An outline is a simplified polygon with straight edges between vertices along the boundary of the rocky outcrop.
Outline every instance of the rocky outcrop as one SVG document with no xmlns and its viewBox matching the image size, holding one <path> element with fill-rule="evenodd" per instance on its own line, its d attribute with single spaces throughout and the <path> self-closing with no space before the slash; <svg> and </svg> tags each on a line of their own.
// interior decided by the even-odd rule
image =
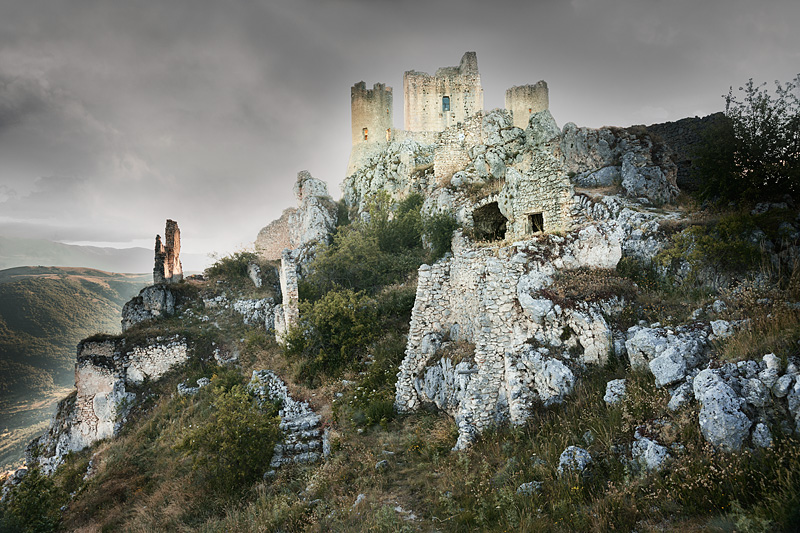
<svg viewBox="0 0 800 533">
<path fill-rule="evenodd" d="M 169 219 L 166 221 L 165 234 L 163 244 L 160 235 L 156 235 L 155 248 L 155 263 L 153 273 L 154 284 L 171 283 L 177 283 L 183 279 L 183 275 L 182 266 L 179 258 L 180 252 L 180 231 L 176 222 Z"/>
<path fill-rule="evenodd" d="M 455 416 L 459 429 L 458 449 L 467 446 L 477 434 L 500 420 L 507 419 L 516 424 L 523 423 L 535 405 L 561 402 L 571 391 L 582 368 L 605 363 L 612 348 L 612 334 L 603 316 L 602 304 L 584 302 L 573 308 L 564 308 L 545 297 L 541 291 L 552 283 L 556 270 L 586 267 L 613 267 L 621 254 L 621 235 L 605 228 L 591 227 L 562 236 L 548 235 L 539 240 L 520 242 L 496 251 L 472 247 L 460 237 L 454 238 L 454 257 L 421 267 L 405 358 L 401 364 L 396 387 L 396 407 L 402 411 L 414 410 L 425 404 L 433 404 Z M 440 354 L 450 341 L 467 341 L 476 345 L 471 360 L 454 364 Z"/>
<path fill-rule="evenodd" d="M 36 461 L 45 473 L 52 473 L 69 452 L 81 450 L 100 440 L 116 435 L 126 420 L 125 416 L 132 405 L 137 399 L 136 394 L 129 390 L 130 386 L 141 384 L 145 379 L 156 380 L 176 365 L 186 361 L 189 355 L 186 343 L 179 337 L 144 346 L 137 346 L 127 350 L 123 340 L 90 341 L 79 343 L 75 374 L 75 392 L 60 402 L 47 432 L 29 445 L 27 452 L 29 465 Z"/>
<path fill-rule="evenodd" d="M 598 129 L 580 128 L 571 122 L 564 126 L 561 141 L 565 167 L 571 173 L 573 183 L 581 187 L 609 186 L 619 184 L 628 197 L 645 200 L 651 204 L 661 205 L 674 199 L 679 191 L 677 184 L 677 167 L 672 159 L 669 148 L 649 135 L 644 128 L 604 128 Z"/>
<path fill-rule="evenodd" d="M 308 171 L 300 171 L 293 190 L 299 206 L 295 209 L 287 209 L 280 218 L 261 230 L 255 242 L 256 251 L 264 260 L 279 260 L 284 249 L 293 249 L 318 242 L 327 243 L 336 225 L 337 217 L 337 207 L 328 193 L 326 183 L 314 178 Z"/>
<path fill-rule="evenodd" d="M 149 320 L 167 317 L 173 315 L 176 310 L 176 296 L 170 289 L 168 285 L 162 284 L 147 287 L 141 290 L 139 294 L 130 300 L 123 306 L 122 313 L 121 327 L 123 332 L 135 325 Z"/>
</svg>

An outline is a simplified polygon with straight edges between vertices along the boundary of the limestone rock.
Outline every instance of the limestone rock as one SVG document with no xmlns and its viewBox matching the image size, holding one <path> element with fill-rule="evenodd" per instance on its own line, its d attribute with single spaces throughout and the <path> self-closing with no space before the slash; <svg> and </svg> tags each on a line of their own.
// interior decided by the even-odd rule
<svg viewBox="0 0 800 533">
<path fill-rule="evenodd" d="M 655 377 L 657 387 L 662 387 L 673 384 L 683 379 L 686 374 L 687 367 L 685 358 L 681 354 L 675 347 L 670 346 L 649 362 L 649 367 L 651 372 Z"/>
<path fill-rule="evenodd" d="M 631 451 L 633 459 L 643 468 L 647 471 L 660 471 L 664 466 L 670 455 L 666 447 L 649 438 L 642 436 L 637 431 Z"/>
<path fill-rule="evenodd" d="M 624 398 L 626 391 L 626 379 L 617 379 L 607 382 L 606 386 L 606 390 L 603 400 L 610 405 L 620 402 Z"/>
<path fill-rule="evenodd" d="M 753 445 L 762 448 L 768 448 L 772 446 L 773 442 L 773 437 L 767 425 L 760 421 L 754 428 L 751 436 Z"/>
<path fill-rule="evenodd" d="M 166 284 L 147 286 L 140 291 L 139 295 L 131 299 L 123 306 L 121 326 L 123 332 L 135 325 L 148 320 L 166 317 L 174 314 L 176 309 L 176 297 Z"/>
<path fill-rule="evenodd" d="M 749 434 L 751 422 L 747 415 L 740 410 L 743 401 L 715 370 L 707 369 L 702 371 L 694 378 L 693 385 L 695 397 L 702 405 L 699 417 L 701 431 L 706 440 L 712 444 L 726 451 L 738 451 Z"/>
<path fill-rule="evenodd" d="M 592 463 L 592 458 L 588 451 L 576 446 L 569 446 L 564 450 L 560 456 L 558 470 L 559 474 L 564 474 L 571 471 L 579 473 L 583 473 Z"/>
<path fill-rule="evenodd" d="M 540 493 L 543 485 L 543 483 L 538 481 L 533 481 L 524 483 L 519 486 L 516 491 L 517 494 L 527 496 Z"/>
</svg>

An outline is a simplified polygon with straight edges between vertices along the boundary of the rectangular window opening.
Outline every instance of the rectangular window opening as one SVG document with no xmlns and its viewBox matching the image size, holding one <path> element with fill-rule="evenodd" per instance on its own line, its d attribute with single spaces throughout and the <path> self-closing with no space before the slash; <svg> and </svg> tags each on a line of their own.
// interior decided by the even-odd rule
<svg viewBox="0 0 800 533">
<path fill-rule="evenodd" d="M 528 215 L 528 219 L 529 233 L 544 232 L 544 222 L 542 213 L 533 213 Z"/>
<path fill-rule="evenodd" d="M 363 128 L 362 130 L 363 140 L 365 140 L 365 142 L 368 138 L 368 128 Z"/>
<path fill-rule="evenodd" d="M 450 111 L 450 97 L 448 96 L 443 96 L 442 103 L 442 111 L 445 112 Z"/>
</svg>

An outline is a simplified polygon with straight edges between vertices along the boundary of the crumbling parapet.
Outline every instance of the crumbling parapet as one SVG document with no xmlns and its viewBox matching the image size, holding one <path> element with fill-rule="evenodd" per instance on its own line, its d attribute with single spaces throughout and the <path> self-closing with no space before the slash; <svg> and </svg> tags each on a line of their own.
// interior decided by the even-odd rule
<svg viewBox="0 0 800 533">
<path fill-rule="evenodd" d="M 156 234 L 155 249 L 155 263 L 153 273 L 154 284 L 169 283 L 177 283 L 183 279 L 183 275 L 182 266 L 179 258 L 180 250 L 180 231 L 176 222 L 169 219 L 166 222 L 164 242 L 160 236 Z"/>
</svg>

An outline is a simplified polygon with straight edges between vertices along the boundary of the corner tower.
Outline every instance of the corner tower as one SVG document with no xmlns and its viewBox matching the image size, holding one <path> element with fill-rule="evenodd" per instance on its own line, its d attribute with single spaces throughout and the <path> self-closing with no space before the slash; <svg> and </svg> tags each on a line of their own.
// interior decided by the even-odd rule
<svg viewBox="0 0 800 533">
<path fill-rule="evenodd" d="M 351 114 L 352 142 L 353 146 L 365 142 L 388 142 L 391 138 L 393 123 L 393 97 L 392 88 L 380 83 L 375 83 L 372 89 L 367 89 L 365 82 L 361 81 L 351 88 Z"/>
<path fill-rule="evenodd" d="M 422 131 L 442 131 L 448 127 L 459 123 L 483 110 L 483 91 L 478 70 L 476 52 L 466 52 L 462 58 L 458 67 L 444 67 L 437 70 L 434 77 L 424 72 L 408 71 L 404 73 L 404 129 L 411 132 Z"/>
<path fill-rule="evenodd" d="M 530 116 L 535 113 L 549 109 L 549 93 L 547 83 L 543 80 L 531 85 L 515 86 L 506 90 L 505 97 L 505 109 L 511 112 L 514 126 L 524 129 L 528 127 Z"/>
</svg>

